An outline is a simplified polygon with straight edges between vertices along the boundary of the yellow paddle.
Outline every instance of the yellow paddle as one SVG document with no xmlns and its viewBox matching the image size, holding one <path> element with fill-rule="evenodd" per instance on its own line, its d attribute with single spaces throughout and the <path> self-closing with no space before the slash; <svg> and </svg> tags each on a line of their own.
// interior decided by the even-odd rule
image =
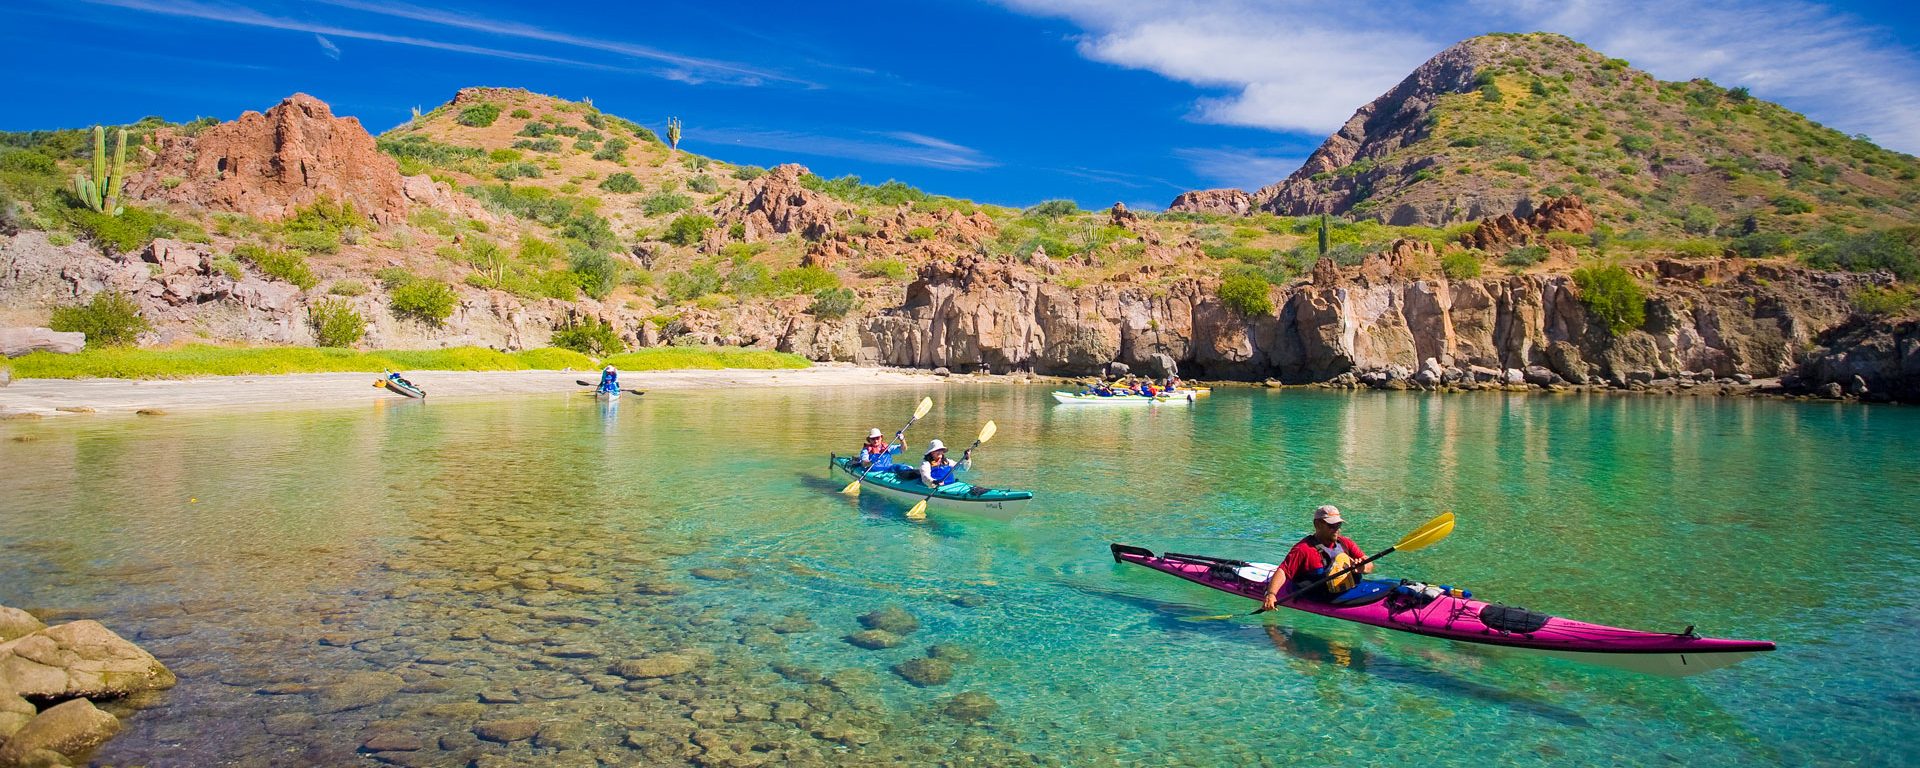
<svg viewBox="0 0 1920 768">
<path fill-rule="evenodd" d="M 963 454 L 963 461 L 970 456 L 971 451 L 992 438 L 997 432 L 997 425 L 991 419 L 983 427 L 977 438 Z M 928 500 L 922 499 L 910 508 L 905 515 L 910 519 L 924 519 Z"/>
<path fill-rule="evenodd" d="M 895 434 L 902 437 L 902 442 L 904 446 L 904 432 L 920 419 L 930 412 L 933 404 L 930 397 L 924 397 L 917 406 L 908 423 Z M 861 482 L 868 472 L 862 471 L 861 476 L 842 489 L 843 494 L 858 496 Z"/>
<path fill-rule="evenodd" d="M 1366 565 L 1397 551 L 1415 551 L 1434 544 L 1448 536 L 1454 528 L 1455 520 L 1453 513 L 1443 512 L 1403 538 L 1396 544 L 1300 588 L 1292 590 L 1278 602 L 1286 602 L 1298 595 L 1305 594 L 1342 575 L 1362 568 Z M 1265 613 L 1266 608 L 1262 607 L 1251 614 Z"/>
</svg>

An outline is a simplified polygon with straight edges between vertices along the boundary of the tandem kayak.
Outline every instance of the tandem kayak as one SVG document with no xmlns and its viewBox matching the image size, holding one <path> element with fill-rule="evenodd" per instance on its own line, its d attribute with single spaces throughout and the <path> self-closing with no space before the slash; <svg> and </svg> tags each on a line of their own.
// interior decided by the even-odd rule
<svg viewBox="0 0 1920 768">
<path fill-rule="evenodd" d="M 918 479 L 917 469 L 911 477 L 898 477 L 891 468 L 864 473 L 860 467 L 851 464 L 852 458 L 833 455 L 831 461 L 837 471 L 860 481 L 862 489 L 875 491 L 889 497 L 913 503 L 925 500 L 929 508 L 999 514 L 1010 513 L 1024 507 L 1033 497 L 1032 491 L 991 489 L 957 481 L 932 489 Z"/>
<path fill-rule="evenodd" d="M 1061 391 L 1055 391 L 1051 394 L 1057 402 L 1063 404 L 1135 405 L 1167 404 L 1172 405 L 1184 405 L 1193 403 L 1194 395 L 1184 392 L 1172 395 L 1162 395 L 1150 397 L 1141 395 L 1113 395 L 1109 396 Z"/>
<path fill-rule="evenodd" d="M 1690 625 L 1681 633 L 1648 632 L 1570 620 L 1524 609 L 1436 593 L 1438 589 L 1408 582 L 1368 579 L 1330 600 L 1293 599 L 1280 605 L 1316 614 L 1394 630 L 1464 642 L 1512 648 L 1647 673 L 1679 677 L 1715 670 L 1776 649 L 1773 642 L 1708 638 L 1696 635 Z M 1274 566 L 1229 559 L 1171 553 L 1156 556 L 1149 550 L 1115 543 L 1110 546 L 1115 562 L 1132 563 L 1259 602 Z"/>
</svg>

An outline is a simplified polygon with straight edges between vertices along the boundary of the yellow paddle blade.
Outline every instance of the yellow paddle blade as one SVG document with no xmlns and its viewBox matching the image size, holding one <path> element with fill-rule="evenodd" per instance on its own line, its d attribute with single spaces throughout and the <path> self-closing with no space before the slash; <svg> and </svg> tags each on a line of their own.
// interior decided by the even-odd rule
<svg viewBox="0 0 1920 768">
<path fill-rule="evenodd" d="M 841 490 L 841 493 L 849 495 L 858 496 L 860 491 L 860 481 L 856 479 Z"/>
<path fill-rule="evenodd" d="M 1438 542 L 1450 534 L 1455 524 L 1455 518 L 1452 512 L 1444 512 L 1407 535 L 1393 547 L 1398 551 L 1414 551 Z"/>
<path fill-rule="evenodd" d="M 918 502 L 906 512 L 906 517 L 910 519 L 924 519 L 926 516 L 927 501 L 923 500 Z"/>
<path fill-rule="evenodd" d="M 978 443 L 983 444 L 992 438 L 997 433 L 997 426 L 994 421 L 989 420 L 983 427 L 977 439 Z"/>
<path fill-rule="evenodd" d="M 933 405 L 932 401 L 930 397 L 924 397 L 919 403 L 913 415 L 913 420 L 919 420 L 929 413 Z"/>
<path fill-rule="evenodd" d="M 372 385 L 375 388 L 383 388 L 385 385 L 385 381 L 376 379 Z"/>
</svg>

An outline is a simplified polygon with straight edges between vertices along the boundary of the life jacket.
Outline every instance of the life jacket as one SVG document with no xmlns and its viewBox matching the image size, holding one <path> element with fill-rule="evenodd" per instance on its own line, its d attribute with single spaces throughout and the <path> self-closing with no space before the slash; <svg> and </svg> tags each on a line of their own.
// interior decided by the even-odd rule
<svg viewBox="0 0 1920 768">
<path fill-rule="evenodd" d="M 601 391 L 612 391 L 618 389 L 617 380 L 617 374 L 609 371 L 603 371 L 600 380 L 598 389 Z"/>
<path fill-rule="evenodd" d="M 957 466 L 948 462 L 947 464 L 933 465 L 930 469 L 930 474 L 934 482 L 938 485 L 945 485 L 954 482 Z"/>
<path fill-rule="evenodd" d="M 1346 549 L 1337 536 L 1335 542 L 1330 546 L 1325 546 L 1314 540 L 1312 546 L 1321 556 L 1325 565 L 1314 574 L 1313 579 L 1325 578 L 1328 574 L 1339 573 L 1358 561 Z M 1356 570 L 1347 572 L 1325 583 L 1321 588 L 1324 594 L 1337 595 L 1350 589 L 1357 584 L 1360 575 Z"/>
<path fill-rule="evenodd" d="M 897 451 L 893 446 L 884 445 L 876 452 L 864 446 L 858 456 L 857 461 L 874 469 L 883 469 L 894 464 L 890 456 Z"/>
</svg>

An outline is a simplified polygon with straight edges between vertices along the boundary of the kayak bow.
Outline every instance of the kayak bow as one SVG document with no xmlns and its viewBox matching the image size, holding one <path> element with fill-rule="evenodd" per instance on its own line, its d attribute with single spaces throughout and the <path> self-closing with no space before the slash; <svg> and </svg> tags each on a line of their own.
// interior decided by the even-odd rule
<svg viewBox="0 0 1920 768">
<path fill-rule="evenodd" d="M 1776 648 L 1773 642 L 1708 638 L 1695 635 L 1691 626 L 1681 633 L 1648 632 L 1570 620 L 1515 607 L 1403 588 L 1411 583 L 1369 579 L 1328 601 L 1297 598 L 1280 603 L 1286 607 L 1372 626 L 1469 643 L 1506 647 L 1658 675 L 1687 676 L 1725 667 Z M 1116 562 L 1135 564 L 1258 602 L 1263 597 L 1271 565 L 1204 556 L 1167 553 L 1158 556 L 1149 550 L 1116 543 L 1109 546 Z"/>
</svg>

